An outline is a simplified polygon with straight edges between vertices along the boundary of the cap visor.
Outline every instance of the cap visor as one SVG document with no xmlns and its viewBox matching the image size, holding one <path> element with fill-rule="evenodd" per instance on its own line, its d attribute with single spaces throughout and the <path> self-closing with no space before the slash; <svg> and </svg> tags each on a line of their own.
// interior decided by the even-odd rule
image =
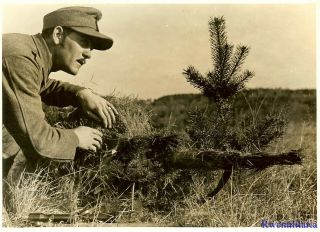
<svg viewBox="0 0 320 232">
<path fill-rule="evenodd" d="M 92 48 L 98 50 L 106 50 L 112 47 L 113 43 L 113 39 L 91 28 L 87 27 L 71 27 L 73 30 L 91 37 L 92 39 Z"/>
</svg>

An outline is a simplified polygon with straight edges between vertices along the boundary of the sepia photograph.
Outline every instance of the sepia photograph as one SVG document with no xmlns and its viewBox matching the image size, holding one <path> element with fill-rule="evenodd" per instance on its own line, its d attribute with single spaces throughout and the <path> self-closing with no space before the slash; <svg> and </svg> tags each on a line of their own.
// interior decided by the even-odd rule
<svg viewBox="0 0 320 232">
<path fill-rule="evenodd" d="M 277 228 L 317 228 L 317 203 L 316 74 L 317 6 L 315 1 L 288 2 L 283 4 L 265 3 L 166 2 L 148 3 L 70 3 L 11 3 L 1 4 L 2 13 L 2 228 L 64 227 L 174 227 L 219 228 L 230 227 Z"/>
</svg>

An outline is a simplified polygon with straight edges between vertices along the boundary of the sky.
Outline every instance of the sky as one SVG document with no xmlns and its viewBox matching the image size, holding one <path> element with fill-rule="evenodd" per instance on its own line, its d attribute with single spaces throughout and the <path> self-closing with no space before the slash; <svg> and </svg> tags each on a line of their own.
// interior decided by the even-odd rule
<svg viewBox="0 0 320 232">
<path fill-rule="evenodd" d="M 243 44 L 250 46 L 250 52 L 245 64 L 244 68 L 254 71 L 255 77 L 247 83 L 248 88 L 288 88 L 292 89 L 311 88 L 316 88 L 316 9 L 315 4 L 291 4 L 152 4 L 80 4 L 100 9 L 103 15 L 98 24 L 101 32 L 113 38 L 114 44 L 110 50 L 104 51 L 93 51 L 91 59 L 80 70 L 76 77 L 62 72 L 51 73 L 50 77 L 90 87 L 99 93 L 105 95 L 116 93 L 122 95 L 133 95 L 143 99 L 155 99 L 164 95 L 199 92 L 187 82 L 182 73 L 189 65 L 195 66 L 200 72 L 204 74 L 213 68 L 210 56 L 210 49 L 208 23 L 210 17 L 224 16 L 226 20 L 226 29 L 228 36 L 228 41 L 235 45 Z M 35 34 L 41 32 L 43 16 L 48 13 L 58 8 L 78 4 L 21 4 L 3 6 L 2 19 L 2 33 L 16 33 Z"/>
</svg>

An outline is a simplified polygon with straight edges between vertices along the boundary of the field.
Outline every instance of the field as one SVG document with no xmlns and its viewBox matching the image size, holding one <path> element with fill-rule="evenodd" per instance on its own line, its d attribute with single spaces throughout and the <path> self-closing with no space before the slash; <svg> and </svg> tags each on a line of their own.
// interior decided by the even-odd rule
<svg viewBox="0 0 320 232">
<path fill-rule="evenodd" d="M 213 171 L 208 174 L 194 173 L 190 187 L 191 191 L 182 196 L 179 201 L 172 201 L 168 208 L 146 207 L 144 199 L 133 185 L 129 185 L 123 195 L 116 192 L 108 192 L 109 204 L 102 204 L 107 198 L 97 198 L 91 210 L 94 215 L 98 215 L 102 211 L 112 211 L 116 213 L 109 217 L 108 223 L 142 223 L 138 225 L 175 226 L 213 227 L 241 227 L 248 226 L 260 227 L 263 221 L 276 222 L 299 221 L 305 223 L 317 223 L 317 203 L 316 192 L 317 188 L 316 165 L 316 90 L 274 90 L 260 89 L 245 91 L 239 94 L 233 103 L 233 116 L 235 125 L 245 115 L 264 115 L 273 110 L 285 112 L 288 120 L 285 134 L 267 147 L 268 151 L 275 154 L 289 150 L 302 148 L 303 160 L 302 165 L 286 166 L 274 166 L 258 172 L 252 171 L 239 171 L 233 172 L 231 179 L 223 189 L 212 199 L 207 199 L 203 202 L 197 201 L 208 189 L 216 185 L 223 171 Z M 76 174 L 70 171 L 67 175 L 61 176 L 55 181 L 44 169 L 34 174 L 22 173 L 18 186 L 12 186 L 12 210 L 3 214 L 3 225 L 10 227 L 21 227 L 33 225 L 25 220 L 30 212 L 54 213 L 69 213 L 80 209 L 79 204 L 79 186 L 69 177 Z M 184 131 L 188 125 L 188 112 L 197 107 L 203 109 L 208 108 L 208 100 L 200 95 L 189 94 L 187 95 L 176 95 L 163 97 L 154 101 L 139 101 L 139 105 L 151 115 L 151 123 L 154 128 L 170 128 L 178 132 Z M 56 122 L 60 117 L 53 108 L 46 108 L 48 122 Z M 101 226 L 106 225 L 93 220 L 88 225 L 93 226 Z M 138 114 L 134 120 L 141 116 L 140 123 L 147 119 L 145 115 Z M 64 226 L 60 224 L 45 223 L 41 226 Z M 80 220 L 75 220 L 71 226 L 83 225 Z"/>
</svg>

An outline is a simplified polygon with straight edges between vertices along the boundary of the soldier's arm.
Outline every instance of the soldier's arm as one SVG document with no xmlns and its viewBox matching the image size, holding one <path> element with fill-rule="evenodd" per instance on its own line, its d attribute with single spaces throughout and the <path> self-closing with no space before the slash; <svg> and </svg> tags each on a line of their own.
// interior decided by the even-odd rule
<svg viewBox="0 0 320 232">
<path fill-rule="evenodd" d="M 63 107 L 72 105 L 77 107 L 80 106 L 76 95 L 78 91 L 85 89 L 86 88 L 82 87 L 65 82 L 57 80 L 51 79 L 50 78 L 45 88 L 41 93 L 41 97 L 42 101 L 49 105 Z"/>
<path fill-rule="evenodd" d="M 41 98 L 39 94 L 41 78 L 42 73 L 38 65 L 30 58 L 22 56 L 11 56 L 3 59 L 3 72 L 2 84 L 3 88 L 3 122 L 8 131 L 12 135 L 27 157 L 31 159 L 39 157 L 44 157 L 61 160 L 70 160 L 74 159 L 75 152 L 79 142 L 77 136 L 73 130 L 62 129 L 51 127 L 45 120 L 45 116 L 43 111 Z"/>
</svg>

